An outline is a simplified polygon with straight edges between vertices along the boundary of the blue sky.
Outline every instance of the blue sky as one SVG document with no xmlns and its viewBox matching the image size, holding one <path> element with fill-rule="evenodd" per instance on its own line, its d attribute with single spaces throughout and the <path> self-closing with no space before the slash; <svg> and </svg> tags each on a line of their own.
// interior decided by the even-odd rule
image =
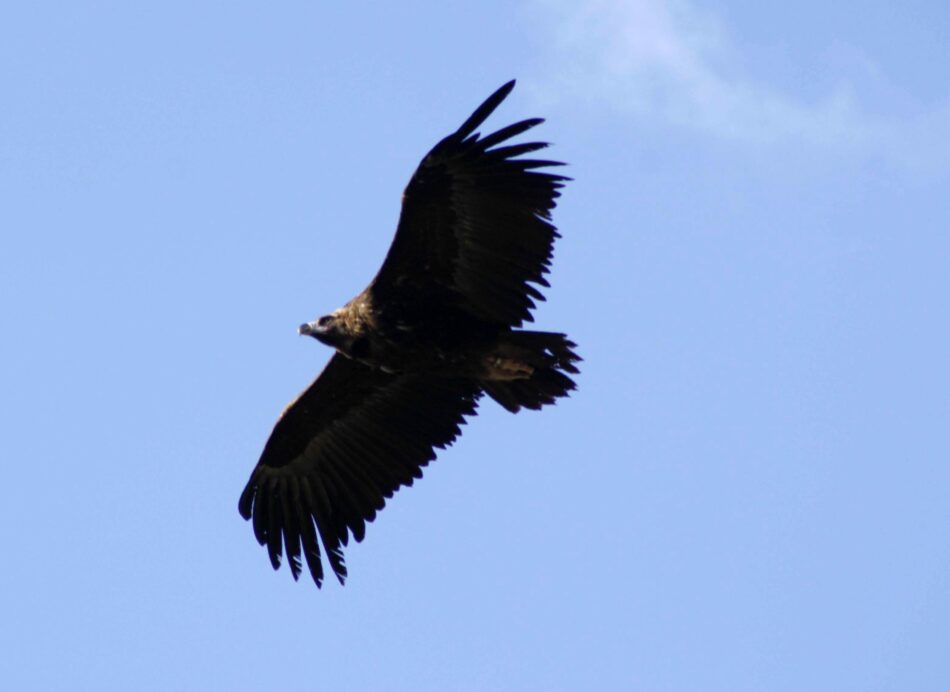
<svg viewBox="0 0 950 692">
<path fill-rule="evenodd" d="M 0 10 L 0 277 L 5 497 L 0 506 L 6 566 L 0 572 L 0 679 L 16 690 L 392 689 L 397 690 L 945 690 L 950 688 L 950 434 L 950 278 L 950 87 L 949 9 L 936 2 L 772 4 L 683 0 L 535 0 L 511 3 L 400 3 L 315 9 L 310 3 L 29 3 Z M 413 488 L 401 491 L 347 556 L 351 579 L 320 590 L 272 570 L 235 505 L 279 410 L 321 369 L 330 353 L 294 330 L 363 289 L 382 260 L 396 224 L 400 193 L 420 157 L 494 89 L 513 76 L 520 84 L 488 125 L 544 115 L 541 133 L 573 178 L 554 217 L 563 234 L 538 327 L 570 332 L 586 360 L 576 396 L 539 414 L 511 416 L 490 402 Z"/>
</svg>

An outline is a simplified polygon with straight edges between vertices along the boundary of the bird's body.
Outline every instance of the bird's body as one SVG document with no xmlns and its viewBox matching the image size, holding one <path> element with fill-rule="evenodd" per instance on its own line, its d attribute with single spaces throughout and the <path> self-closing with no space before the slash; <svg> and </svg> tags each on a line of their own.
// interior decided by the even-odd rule
<svg viewBox="0 0 950 692">
<path fill-rule="evenodd" d="M 545 334 L 540 332 L 517 331 L 473 318 L 460 310 L 441 305 L 426 306 L 423 301 L 390 303 L 377 307 L 368 289 L 336 311 L 321 319 L 326 322 L 301 325 L 300 333 L 313 336 L 344 355 L 369 367 L 393 374 L 423 372 L 430 374 L 454 377 L 460 376 L 487 382 L 529 378 L 536 367 L 543 364 L 525 342 L 525 336 Z M 431 309 L 419 310 L 420 305 Z"/>
<path fill-rule="evenodd" d="M 295 579 L 302 569 L 301 550 L 317 586 L 324 579 L 319 542 L 341 583 L 346 575 L 341 548 L 351 535 L 361 541 L 367 523 L 401 485 L 410 485 L 439 449 L 452 443 L 483 392 L 514 413 L 524 407 L 538 409 L 575 388 L 567 373 L 577 373 L 574 345 L 563 334 L 520 330 L 545 282 L 556 232 L 548 219 L 564 177 L 535 170 L 559 163 L 514 158 L 547 145 L 532 143 L 500 147 L 496 145 L 542 122 L 538 119 L 522 121 L 483 138 L 473 132 L 511 91 L 512 81 L 497 91 L 453 134 L 442 140 L 423 160 L 406 189 L 398 230 L 380 272 L 367 288 L 342 307 L 299 329 L 337 351 L 319 377 L 281 415 L 238 505 L 277 569 L 285 547 Z"/>
</svg>

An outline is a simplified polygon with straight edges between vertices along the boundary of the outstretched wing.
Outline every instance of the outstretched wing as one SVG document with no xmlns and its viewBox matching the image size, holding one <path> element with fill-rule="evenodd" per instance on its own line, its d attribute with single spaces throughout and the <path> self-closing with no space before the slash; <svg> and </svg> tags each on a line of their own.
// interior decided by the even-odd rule
<svg viewBox="0 0 950 692">
<path fill-rule="evenodd" d="M 242 517 L 251 520 L 258 543 L 266 545 L 273 568 L 278 569 L 285 550 L 295 580 L 302 570 L 301 551 L 318 588 L 323 582 L 320 542 L 325 549 L 328 562 L 342 584 L 347 574 L 342 552 L 350 534 L 361 542 L 366 526 L 398 488 L 422 476 L 421 468 L 435 458 L 434 447 L 443 448 L 456 440 L 465 416 L 475 413 L 479 389 L 466 381 L 416 374 L 390 375 L 336 353 L 322 373 L 281 415 L 238 503 Z"/>
<path fill-rule="evenodd" d="M 532 320 L 530 312 L 535 306 L 534 300 L 544 299 L 537 287 L 549 286 L 544 277 L 550 265 L 553 244 L 558 235 L 549 218 L 561 186 L 569 178 L 537 170 L 562 164 L 552 161 L 518 158 L 548 146 L 539 142 L 497 146 L 544 121 L 540 119 L 523 120 L 484 137 L 475 131 L 513 89 L 513 80 L 492 94 L 455 132 L 442 140 L 424 157 L 405 190 L 397 232 L 381 270 L 370 287 L 375 305 L 412 301 L 414 295 L 432 296 L 434 292 L 482 321 L 515 327 Z"/>
</svg>

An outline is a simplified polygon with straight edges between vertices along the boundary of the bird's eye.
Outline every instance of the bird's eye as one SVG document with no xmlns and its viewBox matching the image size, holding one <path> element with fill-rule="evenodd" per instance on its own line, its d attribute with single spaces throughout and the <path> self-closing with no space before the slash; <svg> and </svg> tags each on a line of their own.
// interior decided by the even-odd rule
<svg viewBox="0 0 950 692">
<path fill-rule="evenodd" d="M 326 315 L 327 316 L 320 317 L 317 323 L 318 327 L 325 327 L 329 325 L 332 320 L 332 316 Z"/>
</svg>

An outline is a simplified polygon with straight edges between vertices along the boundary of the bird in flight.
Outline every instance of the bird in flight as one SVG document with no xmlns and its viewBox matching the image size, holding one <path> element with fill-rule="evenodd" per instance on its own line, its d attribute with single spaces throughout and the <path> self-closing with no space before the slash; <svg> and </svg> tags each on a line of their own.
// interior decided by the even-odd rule
<svg viewBox="0 0 950 692">
<path fill-rule="evenodd" d="M 298 329 L 336 350 L 323 371 L 281 414 L 239 500 L 239 509 L 277 570 L 286 552 L 293 579 L 299 578 L 305 564 L 318 588 L 325 578 L 322 553 L 341 585 L 347 575 L 342 549 L 351 535 L 358 542 L 364 538 L 366 526 L 400 487 L 411 485 L 439 450 L 453 443 L 484 393 L 513 414 L 522 408 L 539 409 L 572 391 L 579 358 L 566 334 L 520 330 L 542 296 L 557 234 L 550 215 L 566 177 L 545 171 L 562 163 L 522 157 L 547 147 L 544 142 L 508 143 L 510 139 L 542 123 L 542 119 L 525 119 L 482 137 L 476 130 L 514 88 L 514 80 L 495 91 L 456 131 L 443 139 L 423 158 L 404 191 L 398 228 L 382 267 L 368 287 L 343 306 Z"/>
</svg>

